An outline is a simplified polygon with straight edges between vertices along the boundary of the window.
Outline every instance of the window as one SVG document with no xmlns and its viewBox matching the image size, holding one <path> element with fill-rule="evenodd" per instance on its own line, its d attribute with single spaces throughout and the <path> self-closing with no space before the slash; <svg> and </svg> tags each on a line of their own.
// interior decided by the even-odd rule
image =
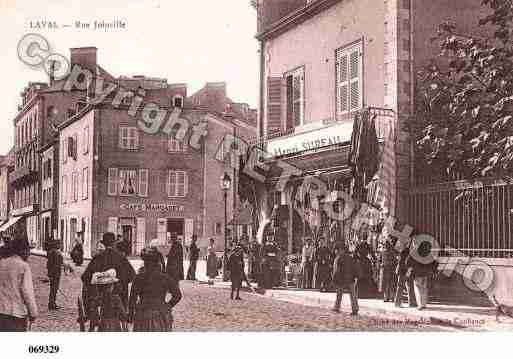
<svg viewBox="0 0 513 359">
<path fill-rule="evenodd" d="M 87 154 L 89 150 L 89 126 L 86 126 L 83 131 L 83 154 Z"/>
<path fill-rule="evenodd" d="M 304 69 L 303 67 L 286 74 L 285 73 L 287 103 L 286 106 L 286 128 L 288 129 L 297 126 L 301 126 L 304 122 L 304 108 L 305 104 L 304 87 L 305 89 L 304 80 Z"/>
<path fill-rule="evenodd" d="M 137 193 L 137 171 L 130 169 L 119 169 L 119 194 L 122 196 L 135 196 Z"/>
<path fill-rule="evenodd" d="M 62 162 L 65 163 L 66 163 L 68 155 L 67 142 L 67 138 L 64 138 L 62 142 Z"/>
<path fill-rule="evenodd" d="M 140 169 L 139 172 L 139 196 L 142 197 L 147 197 L 148 195 L 148 189 L 149 171 L 146 169 Z"/>
<path fill-rule="evenodd" d="M 167 191 L 169 197 L 184 197 L 187 195 L 188 187 L 188 180 L 186 172 L 182 171 L 178 171 L 170 170 L 168 174 Z"/>
<path fill-rule="evenodd" d="M 126 149 L 133 150 L 138 149 L 139 145 L 139 135 L 137 127 L 131 127 L 121 126 L 119 132 L 119 147 L 122 149 Z"/>
<path fill-rule="evenodd" d="M 73 172 L 72 174 L 71 193 L 72 197 L 72 201 L 75 202 L 78 200 L 78 190 L 79 186 L 78 185 L 79 183 L 78 178 L 78 174 L 77 172 Z"/>
<path fill-rule="evenodd" d="M 118 174 L 118 169 L 116 168 L 109 168 L 108 175 L 108 195 L 113 196 L 117 195 Z"/>
<path fill-rule="evenodd" d="M 353 111 L 361 109 L 363 101 L 362 97 L 361 80 L 362 76 L 361 43 L 354 45 L 336 51 L 336 68 L 337 100 L 336 106 L 337 116 L 349 113 Z"/>
<path fill-rule="evenodd" d="M 62 204 L 66 204 L 67 202 L 67 188 L 68 190 L 67 183 L 67 177 L 65 174 L 62 178 L 62 189 L 61 194 L 62 192 L 62 198 L 61 200 Z"/>
<path fill-rule="evenodd" d="M 214 233 L 212 234 L 217 235 L 221 235 L 222 233 L 222 223 L 218 222 L 217 221 L 214 225 Z"/>
<path fill-rule="evenodd" d="M 186 151 L 186 147 L 182 141 L 176 140 L 173 136 L 169 136 L 168 147 L 168 151 L 171 152 L 184 152 Z"/>
<path fill-rule="evenodd" d="M 180 95 L 175 95 L 173 98 L 173 105 L 174 107 L 183 108 L 183 97 Z"/>
<path fill-rule="evenodd" d="M 84 200 L 88 199 L 89 173 L 88 169 L 87 167 L 83 169 L 82 176 L 82 199 Z"/>
</svg>

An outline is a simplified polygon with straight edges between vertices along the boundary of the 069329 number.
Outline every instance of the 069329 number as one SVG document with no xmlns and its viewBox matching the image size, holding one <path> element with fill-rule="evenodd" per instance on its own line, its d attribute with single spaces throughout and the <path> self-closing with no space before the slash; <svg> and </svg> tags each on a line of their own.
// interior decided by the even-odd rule
<svg viewBox="0 0 513 359">
<path fill-rule="evenodd" d="M 29 345 L 28 350 L 29 354 L 54 354 L 58 353 L 60 349 L 58 345 Z"/>
</svg>

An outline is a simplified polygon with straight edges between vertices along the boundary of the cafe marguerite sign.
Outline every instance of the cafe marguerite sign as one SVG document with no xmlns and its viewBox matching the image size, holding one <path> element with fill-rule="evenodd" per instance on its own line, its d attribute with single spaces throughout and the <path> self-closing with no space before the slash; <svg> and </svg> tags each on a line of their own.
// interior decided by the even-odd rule
<svg viewBox="0 0 513 359">
<path fill-rule="evenodd" d="M 120 207 L 121 210 L 140 211 L 149 211 L 172 212 L 184 212 L 184 205 L 166 204 L 162 204 L 154 203 L 150 204 L 138 203 L 131 203 L 129 204 L 121 204 Z"/>
</svg>

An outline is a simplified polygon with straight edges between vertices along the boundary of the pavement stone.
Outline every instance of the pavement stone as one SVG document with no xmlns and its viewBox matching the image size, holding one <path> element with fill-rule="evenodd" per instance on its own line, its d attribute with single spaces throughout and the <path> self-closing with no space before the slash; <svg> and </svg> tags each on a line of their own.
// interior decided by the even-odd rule
<svg viewBox="0 0 513 359">
<path fill-rule="evenodd" d="M 229 299 L 229 291 L 222 287 L 209 286 L 200 282 L 182 281 L 181 286 L 184 298 L 174 309 L 175 322 L 174 327 L 175 331 L 215 332 L 252 331 L 452 331 L 452 328 L 404 320 L 399 320 L 381 315 L 369 316 L 365 314 L 354 318 L 346 312 L 335 314 L 324 308 L 308 306 L 287 302 L 249 293 L 243 293 L 243 301 L 233 301 Z M 48 313 L 47 304 L 49 286 L 46 282 L 46 258 L 33 255 L 29 260 L 34 276 L 36 296 L 40 311 L 40 316 L 31 328 L 32 331 L 55 332 L 78 332 L 76 300 L 81 290 L 80 275 L 85 267 L 75 268 L 74 274 L 62 276 L 61 291 L 58 295 L 58 303 L 63 309 Z"/>
</svg>

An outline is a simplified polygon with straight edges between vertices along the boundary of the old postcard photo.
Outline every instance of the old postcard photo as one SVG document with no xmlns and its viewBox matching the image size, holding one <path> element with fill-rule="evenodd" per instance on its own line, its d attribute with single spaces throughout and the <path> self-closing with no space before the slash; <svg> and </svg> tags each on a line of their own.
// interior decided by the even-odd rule
<svg viewBox="0 0 513 359">
<path fill-rule="evenodd" d="M 402 332 L 509 332 L 513 327 L 513 4 L 508 0 L 318 0 L 58 1 L 0 0 L 2 99 L 0 133 L 0 331 L 42 333 L 112 333 L 185 332 L 208 333 Z M 50 341 L 26 343 L 26 354 L 55 355 L 63 348 Z"/>
</svg>

